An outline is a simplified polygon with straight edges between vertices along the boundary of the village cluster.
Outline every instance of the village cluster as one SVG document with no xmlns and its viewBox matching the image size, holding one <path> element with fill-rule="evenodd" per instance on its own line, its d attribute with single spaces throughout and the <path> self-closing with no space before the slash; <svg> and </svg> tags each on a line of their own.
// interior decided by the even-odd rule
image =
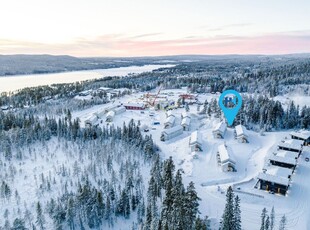
<svg viewBox="0 0 310 230">
<path fill-rule="evenodd" d="M 205 135 L 201 135 L 205 132 L 205 129 L 201 129 L 204 120 L 208 119 L 206 115 L 199 112 L 205 99 L 210 100 L 219 96 L 217 94 L 201 95 L 202 94 L 194 95 L 187 93 L 186 89 L 180 90 L 162 90 L 159 88 L 158 92 L 153 94 L 136 93 L 120 97 L 112 102 L 100 107 L 87 115 L 84 120 L 85 126 L 100 125 L 120 125 L 130 119 L 138 120 L 140 128 L 143 132 L 152 134 L 154 140 L 162 146 L 167 145 L 167 150 L 172 143 L 179 141 L 188 143 L 188 154 L 194 158 L 199 158 L 206 145 Z M 261 190 L 265 190 L 269 192 L 286 195 L 299 158 L 303 150 L 303 145 L 310 145 L 310 131 L 302 131 L 291 132 L 290 137 L 279 142 L 277 149 L 270 154 L 266 154 L 268 162 L 266 167 L 263 168 L 263 172 L 257 174 L 257 182 L 254 187 Z M 238 160 L 236 160 L 234 151 L 240 152 L 240 147 L 230 146 L 232 142 L 229 138 L 226 140 L 225 135 L 228 129 L 226 122 L 222 119 L 217 119 L 217 122 L 213 122 L 212 134 L 214 141 L 218 140 L 216 146 L 216 163 L 223 173 L 238 172 Z M 233 131 L 234 139 L 239 143 L 250 143 L 249 132 L 243 125 L 239 124 L 234 127 Z M 246 170 L 242 165 L 239 169 Z M 107 93 L 111 93 L 107 87 Z"/>
</svg>

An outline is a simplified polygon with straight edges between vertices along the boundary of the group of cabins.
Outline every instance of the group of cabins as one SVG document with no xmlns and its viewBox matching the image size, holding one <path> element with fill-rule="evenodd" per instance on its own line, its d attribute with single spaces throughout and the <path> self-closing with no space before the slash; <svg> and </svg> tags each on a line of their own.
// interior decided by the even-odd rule
<svg viewBox="0 0 310 230">
<path fill-rule="evenodd" d="M 85 120 L 85 126 L 92 126 L 96 124 L 99 119 L 103 119 L 102 118 L 106 113 L 106 122 L 112 122 L 115 116 L 116 115 L 120 114 L 126 111 L 126 110 L 125 106 L 120 105 L 116 106 L 117 105 L 113 106 L 107 107 L 100 111 L 92 114 Z"/>
<path fill-rule="evenodd" d="M 164 123 L 164 130 L 161 135 L 161 140 L 164 141 L 171 139 L 183 133 L 183 131 L 189 131 L 190 127 L 191 118 L 189 114 L 187 113 L 182 113 L 181 116 L 181 124 L 175 126 L 176 118 L 172 110 L 170 110 L 166 112 L 166 119 Z"/>
<path fill-rule="evenodd" d="M 310 131 L 299 131 L 290 133 L 291 139 L 285 139 L 278 143 L 278 149 L 271 154 L 268 160 L 269 167 L 263 170 L 263 172 L 258 174 L 258 181 L 256 186 L 260 189 L 268 191 L 279 194 L 286 195 L 290 184 L 291 177 L 295 170 L 297 165 L 297 161 L 301 154 L 304 146 L 309 145 L 310 135 Z"/>
<path fill-rule="evenodd" d="M 247 130 L 244 126 L 240 124 L 240 125 L 235 126 L 235 132 L 234 130 L 235 139 L 243 143 L 248 143 L 249 141 L 249 137 L 247 131 Z M 227 128 L 227 126 L 225 122 L 224 121 L 219 123 L 215 126 L 215 127 L 212 133 L 213 133 L 214 138 L 218 138 L 223 139 L 225 135 Z"/>
<path fill-rule="evenodd" d="M 217 160 L 218 164 L 222 169 L 222 171 L 227 172 L 232 172 L 236 171 L 236 162 L 234 159 L 232 151 L 226 144 L 222 144 L 218 146 L 217 156 Z M 243 125 L 237 125 L 234 132 L 235 138 L 236 139 L 240 142 L 244 143 L 248 143 L 249 142 L 249 138 L 247 130 Z M 223 139 L 227 130 L 227 126 L 225 122 L 224 121 L 219 123 L 215 126 L 215 127 L 212 133 L 213 133 L 214 138 L 218 138 Z"/>
</svg>

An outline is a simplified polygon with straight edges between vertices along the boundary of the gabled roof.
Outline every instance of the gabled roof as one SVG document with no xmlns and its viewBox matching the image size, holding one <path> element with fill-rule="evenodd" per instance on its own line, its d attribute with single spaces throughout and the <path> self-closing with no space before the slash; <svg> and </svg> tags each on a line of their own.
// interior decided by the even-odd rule
<svg viewBox="0 0 310 230">
<path fill-rule="evenodd" d="M 178 125 L 169 129 L 165 129 L 162 133 L 164 133 L 168 135 L 176 132 L 181 132 L 182 131 L 183 133 L 183 127 L 180 125 Z"/>
<path fill-rule="evenodd" d="M 182 119 L 181 124 L 182 125 L 190 125 L 190 123 L 191 119 L 188 117 L 186 117 Z"/>
<path fill-rule="evenodd" d="M 239 136 L 244 135 L 245 136 L 249 135 L 247 133 L 247 129 L 242 125 L 239 125 L 235 126 L 236 135 Z"/>
<path fill-rule="evenodd" d="M 174 117 L 175 116 L 172 111 L 173 110 L 170 110 L 166 112 L 166 116 L 168 117 L 173 116 Z"/>
<path fill-rule="evenodd" d="M 169 116 L 169 118 L 168 116 L 165 122 L 165 123 L 169 123 L 173 124 L 175 121 L 175 117 L 173 116 Z"/>
<path fill-rule="evenodd" d="M 197 143 L 201 144 L 201 137 L 200 133 L 197 132 L 199 131 L 194 131 L 191 135 L 190 139 L 190 143 L 189 144 L 191 145 Z"/>
<path fill-rule="evenodd" d="M 234 163 L 235 165 L 235 160 L 233 159 L 232 152 L 230 148 L 226 148 L 228 147 L 224 144 L 222 144 L 218 146 L 218 152 L 220 156 L 221 164 L 225 164 L 224 163 L 229 161 L 230 162 Z"/>
<path fill-rule="evenodd" d="M 115 112 L 112 110 L 108 112 L 106 116 L 107 117 L 114 117 L 115 116 Z"/>
<path fill-rule="evenodd" d="M 187 112 L 182 112 L 182 116 L 183 118 L 188 117 L 190 118 L 190 114 Z"/>
<path fill-rule="evenodd" d="M 226 131 L 227 126 L 225 122 L 221 122 L 217 124 L 214 129 L 213 132 L 219 131 L 223 133 Z"/>
</svg>

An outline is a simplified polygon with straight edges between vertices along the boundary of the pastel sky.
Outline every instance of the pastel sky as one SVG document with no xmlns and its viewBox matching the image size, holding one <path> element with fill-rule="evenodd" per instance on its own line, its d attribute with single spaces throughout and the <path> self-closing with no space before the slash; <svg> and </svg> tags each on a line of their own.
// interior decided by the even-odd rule
<svg viewBox="0 0 310 230">
<path fill-rule="evenodd" d="M 64 54 L 78 56 L 149 56 L 187 54 L 278 54 L 310 52 L 310 0 L 160 0 L 5 0 L 1 0 L 0 9 L 0 54 Z"/>
</svg>

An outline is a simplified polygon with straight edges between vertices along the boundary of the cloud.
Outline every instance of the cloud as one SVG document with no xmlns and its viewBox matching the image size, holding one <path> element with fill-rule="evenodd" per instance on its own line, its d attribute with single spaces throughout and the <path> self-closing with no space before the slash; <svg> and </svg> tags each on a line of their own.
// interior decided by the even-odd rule
<svg viewBox="0 0 310 230">
<path fill-rule="evenodd" d="M 203 26 L 199 28 L 205 29 L 210 32 L 214 32 L 223 31 L 227 29 L 234 28 L 248 27 L 254 25 L 250 23 L 238 23 L 234 24 L 229 24 L 218 27 Z"/>
<path fill-rule="evenodd" d="M 57 44 L 47 44 L 31 42 L 4 40 L 0 40 L 0 53 L 4 54 L 21 53 L 26 53 L 39 54 L 43 53 L 56 54 L 67 54 L 77 56 L 146 56 L 167 55 L 190 54 L 280 54 L 310 52 L 310 31 L 292 31 L 284 33 L 268 34 L 253 37 L 228 35 L 224 36 L 202 37 L 188 37 L 176 39 L 170 39 L 160 40 L 154 38 L 160 33 L 148 34 L 142 34 L 134 36 L 126 36 L 123 34 L 113 34 L 105 35 L 91 39 L 79 38 L 71 43 Z"/>
</svg>

